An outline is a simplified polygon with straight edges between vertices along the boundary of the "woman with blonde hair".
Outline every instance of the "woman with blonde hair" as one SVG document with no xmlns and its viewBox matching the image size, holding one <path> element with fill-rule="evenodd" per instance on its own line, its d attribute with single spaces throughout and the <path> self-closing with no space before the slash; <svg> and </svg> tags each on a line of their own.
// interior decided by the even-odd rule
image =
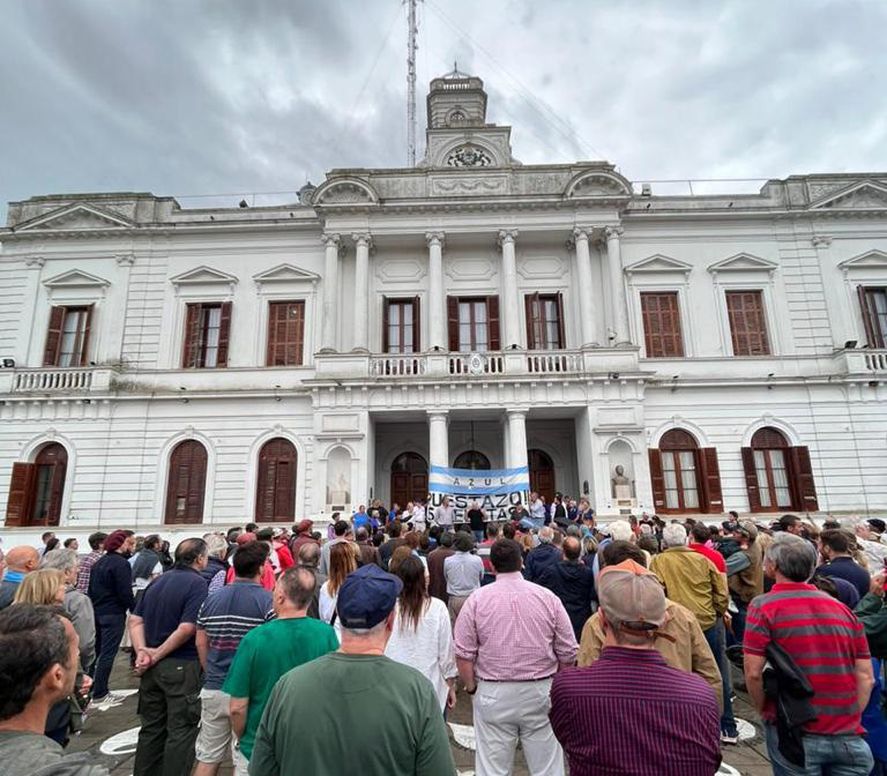
<svg viewBox="0 0 887 776">
<path fill-rule="evenodd" d="M 351 542 L 341 542 L 331 546 L 328 578 L 321 587 L 319 594 L 319 609 L 320 619 L 333 626 L 340 637 L 340 627 L 336 613 L 336 608 L 338 593 L 347 576 L 358 568 L 359 550 L 357 546 Z"/>
<path fill-rule="evenodd" d="M 65 589 L 63 607 L 69 616 L 80 641 L 80 655 L 81 667 L 84 672 L 89 671 L 95 659 L 95 643 L 96 639 L 94 610 L 90 598 L 75 587 L 79 565 L 77 553 L 73 550 L 65 548 L 53 550 L 44 555 L 40 564 L 40 569 L 55 569 L 64 574 Z"/>
<path fill-rule="evenodd" d="M 63 605 L 65 593 L 65 574 L 57 569 L 49 568 L 44 568 L 26 574 L 18 588 L 13 603 L 28 603 L 36 605 Z"/>
</svg>

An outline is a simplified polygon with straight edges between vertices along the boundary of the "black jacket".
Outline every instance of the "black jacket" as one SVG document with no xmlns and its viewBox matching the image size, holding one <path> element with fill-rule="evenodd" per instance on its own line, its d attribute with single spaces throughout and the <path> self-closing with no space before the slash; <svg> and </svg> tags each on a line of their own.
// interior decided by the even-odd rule
<svg viewBox="0 0 887 776">
<path fill-rule="evenodd" d="M 116 552 L 109 552 L 99 559 L 92 568 L 88 592 L 96 617 L 103 615 L 123 615 L 134 607 L 134 598 L 132 590 L 132 571 L 128 560 L 122 555 Z"/>
<path fill-rule="evenodd" d="M 529 552 L 525 561 L 524 568 L 524 575 L 526 579 L 533 582 L 537 582 L 544 571 L 549 567 L 556 564 L 562 560 L 562 554 L 559 548 L 549 543 L 543 543 L 538 546 Z"/>
<path fill-rule="evenodd" d="M 577 641 L 581 639 L 581 632 L 586 622 L 591 615 L 591 603 L 595 596 L 594 580 L 592 569 L 581 562 L 565 560 L 546 567 L 536 581 L 557 595 L 569 615 Z"/>
<path fill-rule="evenodd" d="M 778 750 L 790 762 L 802 767 L 806 764 L 803 743 L 803 725 L 816 719 L 811 702 L 814 691 L 803 670 L 799 668 L 790 655 L 776 643 L 770 642 L 766 649 L 766 657 L 769 664 L 765 669 L 763 678 L 765 695 L 775 701 L 776 709 L 776 725 L 778 736 Z"/>
<path fill-rule="evenodd" d="M 227 574 L 228 565 L 223 561 L 217 557 L 211 556 L 208 560 L 207 566 L 200 572 L 201 576 L 207 581 L 208 585 L 219 571 L 225 571 Z"/>
</svg>

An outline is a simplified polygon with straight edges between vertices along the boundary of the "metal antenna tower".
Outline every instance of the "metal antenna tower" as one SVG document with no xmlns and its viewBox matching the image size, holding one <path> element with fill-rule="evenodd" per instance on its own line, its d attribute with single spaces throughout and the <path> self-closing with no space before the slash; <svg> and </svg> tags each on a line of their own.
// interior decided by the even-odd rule
<svg viewBox="0 0 887 776">
<path fill-rule="evenodd" d="M 408 165 L 413 168 L 416 163 L 416 139 L 417 135 L 416 116 L 416 60 L 418 25 L 417 14 L 417 0 L 404 0 L 408 6 L 408 45 L 407 68 L 407 99 Z"/>
</svg>

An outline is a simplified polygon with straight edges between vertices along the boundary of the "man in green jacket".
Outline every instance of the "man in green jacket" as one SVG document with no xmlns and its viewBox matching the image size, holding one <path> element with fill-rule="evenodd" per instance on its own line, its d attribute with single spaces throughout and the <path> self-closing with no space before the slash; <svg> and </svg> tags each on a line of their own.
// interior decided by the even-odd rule
<svg viewBox="0 0 887 776">
<path fill-rule="evenodd" d="M 455 770 L 443 717 L 431 683 L 415 669 L 392 661 L 383 654 L 393 628 L 394 608 L 403 583 L 371 563 L 350 574 L 339 591 L 336 611 L 342 630 L 341 649 L 291 670 L 280 679 L 270 697 L 260 724 L 250 761 L 250 776 L 279 776 L 296 771 L 314 776 L 340 776 L 347 773 L 363 776 L 453 776 Z"/>
<path fill-rule="evenodd" d="M 887 608 L 884 600 L 885 574 L 879 574 L 871 577 L 870 590 L 859 602 L 854 611 L 858 619 L 863 625 L 872 656 L 878 658 L 887 658 Z"/>
</svg>

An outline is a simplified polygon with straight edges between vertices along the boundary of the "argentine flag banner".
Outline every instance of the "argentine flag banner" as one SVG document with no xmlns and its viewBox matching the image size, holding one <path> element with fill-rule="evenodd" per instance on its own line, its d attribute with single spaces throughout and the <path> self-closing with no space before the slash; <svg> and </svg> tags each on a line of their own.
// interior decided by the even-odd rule
<svg viewBox="0 0 887 776">
<path fill-rule="evenodd" d="M 528 466 L 497 470 L 488 470 L 454 469 L 436 466 L 431 466 L 429 472 L 429 484 L 430 502 L 433 508 L 439 506 L 442 502 L 444 497 L 448 497 L 455 510 L 456 522 L 464 521 L 471 502 L 476 501 L 486 514 L 488 519 L 497 520 L 509 519 L 510 509 L 518 503 L 527 504 L 530 487 Z"/>
</svg>

